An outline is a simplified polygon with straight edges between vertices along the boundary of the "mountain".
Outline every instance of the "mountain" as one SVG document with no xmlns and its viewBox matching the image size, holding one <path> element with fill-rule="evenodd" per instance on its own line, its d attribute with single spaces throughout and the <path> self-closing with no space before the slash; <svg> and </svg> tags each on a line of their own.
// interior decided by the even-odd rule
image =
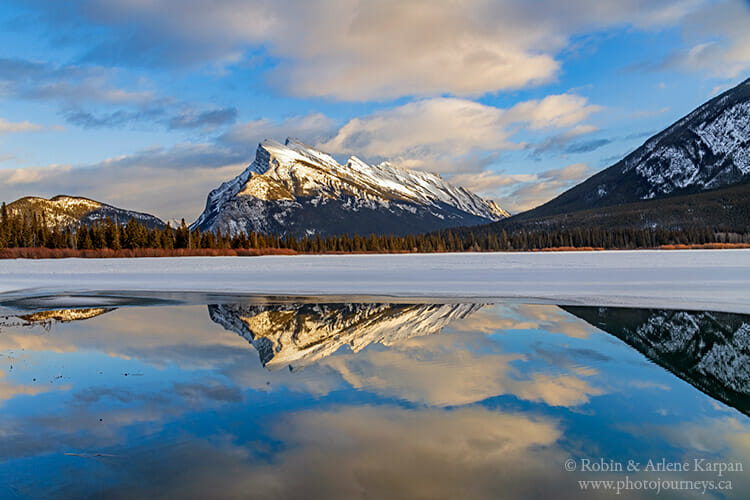
<svg viewBox="0 0 750 500">
<path fill-rule="evenodd" d="M 7 205 L 9 215 L 14 216 L 22 215 L 29 216 L 33 214 L 43 215 L 50 226 L 60 228 L 81 224 L 89 225 L 96 222 L 103 222 L 108 217 L 121 224 L 126 224 L 131 218 L 142 224 L 146 225 L 150 228 L 161 228 L 166 225 L 162 220 L 152 215 L 119 208 L 86 198 L 61 195 L 48 199 L 37 197 L 27 197 L 21 198 Z"/>
<path fill-rule="evenodd" d="M 494 202 L 485 200 L 463 188 L 450 185 L 437 174 L 407 170 L 385 163 L 371 165 L 353 156 L 342 166 L 329 155 L 289 138 L 284 145 L 268 139 L 259 145 L 253 163 L 238 176 L 210 192 L 204 212 L 190 227 L 226 233 L 251 232 L 304 235 L 358 233 L 399 234 L 420 233 L 442 228 L 483 224 L 510 216 Z"/>
<path fill-rule="evenodd" d="M 584 229 L 595 228 L 618 228 L 629 227 L 638 229 L 659 227 L 667 229 L 674 229 L 694 227 L 707 227 L 717 230 L 745 234 L 750 232 L 750 183 L 746 182 L 735 186 L 698 193 L 630 203 L 614 206 L 602 207 L 576 211 L 537 218 L 525 218 L 521 215 L 496 223 L 498 229 L 512 230 L 522 228 L 529 230 L 539 229 L 576 228 Z M 467 227 L 466 231 L 475 230 Z M 487 228 L 475 228 L 482 230 Z"/>
<path fill-rule="evenodd" d="M 291 304 L 249 305 L 227 304 L 207 305 L 211 320 L 248 340 L 259 353 L 262 364 L 269 369 L 284 367 L 297 368 L 313 363 L 334 353 L 345 345 L 356 353 L 372 343 L 388 345 L 413 337 L 438 333 L 452 321 L 467 317 L 482 307 L 482 304 L 403 304 L 383 303 Z"/>
<path fill-rule="evenodd" d="M 710 396 L 738 409 L 744 413 L 750 415 L 750 316 L 731 313 L 641 309 L 565 306 L 564 310 L 619 338 L 642 353 L 652 361 L 674 373 Z"/>
<path fill-rule="evenodd" d="M 750 183 L 750 78 L 734 88 L 710 100 L 663 131 L 655 135 L 621 161 L 595 175 L 541 206 L 518 215 L 506 222 L 511 224 L 534 220 L 542 222 L 560 222 L 559 215 L 585 210 L 598 209 L 597 213 L 606 214 L 608 210 L 619 211 L 619 207 L 629 204 L 699 193 Z M 659 208 L 654 208 L 649 216 L 659 224 Z M 691 217 L 684 217 L 682 224 L 688 223 Z M 659 207 L 656 203 L 648 207 Z"/>
</svg>

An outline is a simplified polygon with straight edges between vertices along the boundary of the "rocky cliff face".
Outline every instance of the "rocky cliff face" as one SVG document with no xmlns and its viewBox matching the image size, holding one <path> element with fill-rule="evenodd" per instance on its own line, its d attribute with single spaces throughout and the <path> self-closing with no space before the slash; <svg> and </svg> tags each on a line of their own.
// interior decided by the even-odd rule
<svg viewBox="0 0 750 500">
<path fill-rule="evenodd" d="M 397 234 L 418 233 L 448 227 L 489 223 L 510 215 L 494 202 L 485 200 L 465 189 L 451 185 L 436 174 L 402 169 L 386 163 L 371 165 L 353 156 L 343 166 L 330 156 L 292 139 L 288 139 L 284 145 L 269 140 L 259 145 L 254 162 L 235 179 L 224 183 L 209 194 L 205 210 L 190 227 L 227 233 L 250 232 L 303 235 L 357 233 Z"/>
</svg>

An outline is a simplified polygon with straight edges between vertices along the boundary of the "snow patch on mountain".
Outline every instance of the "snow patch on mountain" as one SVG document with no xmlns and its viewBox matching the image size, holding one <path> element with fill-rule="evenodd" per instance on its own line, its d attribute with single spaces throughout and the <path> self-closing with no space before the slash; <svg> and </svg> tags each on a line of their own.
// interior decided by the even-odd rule
<svg viewBox="0 0 750 500">
<path fill-rule="evenodd" d="M 625 160 L 622 169 L 623 173 L 634 171 L 650 185 L 649 191 L 641 195 L 641 199 L 649 199 L 688 188 L 712 189 L 738 182 L 750 174 L 750 79 L 716 100 L 709 101 L 661 133 L 650 139 L 637 151 Z"/>
<path fill-rule="evenodd" d="M 40 216 L 48 226 L 60 229 L 81 224 L 88 225 L 99 222 L 103 222 L 108 218 L 120 224 L 124 224 L 133 219 L 150 227 L 161 227 L 165 225 L 163 221 L 153 215 L 119 208 L 87 198 L 63 195 L 59 195 L 49 199 L 38 197 L 25 197 L 10 203 L 7 207 L 9 214 L 13 216 Z"/>
<path fill-rule="evenodd" d="M 437 174 L 403 169 L 386 162 L 374 166 L 353 155 L 344 165 L 340 164 L 331 156 L 290 137 L 284 145 L 268 139 L 259 145 L 253 163 L 235 179 L 224 183 L 209 194 L 205 210 L 190 227 L 194 228 L 228 231 L 242 230 L 284 232 L 284 225 L 301 210 L 310 210 L 326 206 L 328 201 L 336 201 L 340 210 L 354 212 L 366 210 L 387 212 L 394 216 L 402 216 L 422 210 L 428 217 L 447 221 L 448 214 L 460 224 L 462 217 L 469 217 L 473 223 L 495 221 L 510 215 L 498 205 L 485 200 L 464 188 L 453 186 Z M 305 232 L 320 232 L 316 226 L 300 228 Z"/>
</svg>

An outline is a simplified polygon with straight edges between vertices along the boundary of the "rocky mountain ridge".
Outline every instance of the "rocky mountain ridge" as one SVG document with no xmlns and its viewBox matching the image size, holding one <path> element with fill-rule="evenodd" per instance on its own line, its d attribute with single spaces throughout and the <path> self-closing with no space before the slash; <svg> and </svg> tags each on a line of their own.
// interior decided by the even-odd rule
<svg viewBox="0 0 750 500">
<path fill-rule="evenodd" d="M 239 231 L 298 235 L 358 233 L 400 234 L 418 233 L 440 228 L 488 223 L 510 215 L 494 202 L 485 200 L 463 188 L 453 186 L 436 174 L 399 168 L 386 162 L 373 166 L 354 156 L 342 165 L 329 155 L 293 139 L 288 139 L 284 145 L 268 139 L 258 146 L 255 160 L 238 176 L 209 193 L 205 210 L 190 227 L 234 234 Z"/>
<path fill-rule="evenodd" d="M 750 182 L 750 78 L 731 89 L 705 103 L 661 132 L 651 137 L 640 147 L 612 166 L 598 173 L 543 205 L 518 215 L 506 222 L 511 223 L 570 213 L 581 210 L 609 207 L 682 195 L 695 194 Z"/>
<path fill-rule="evenodd" d="M 87 226 L 99 222 L 104 222 L 108 217 L 119 224 L 126 224 L 131 218 L 151 228 L 161 228 L 166 225 L 162 220 L 150 214 L 123 209 L 87 198 L 63 195 L 59 195 L 48 199 L 30 196 L 19 199 L 7 205 L 7 211 L 10 216 L 22 215 L 27 216 L 42 216 L 48 225 L 59 229 L 83 224 Z"/>
</svg>

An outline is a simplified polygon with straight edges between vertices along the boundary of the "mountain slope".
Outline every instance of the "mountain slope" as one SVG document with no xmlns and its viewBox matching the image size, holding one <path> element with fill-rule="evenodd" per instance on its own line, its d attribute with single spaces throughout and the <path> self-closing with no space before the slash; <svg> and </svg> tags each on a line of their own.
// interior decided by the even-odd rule
<svg viewBox="0 0 750 500">
<path fill-rule="evenodd" d="M 750 316 L 730 313 L 590 307 L 564 306 L 564 310 L 619 338 L 642 353 L 651 360 L 679 376 L 710 396 L 734 407 L 746 414 L 750 414 Z"/>
<path fill-rule="evenodd" d="M 313 363 L 334 353 L 345 345 L 356 353 L 373 342 L 388 345 L 408 338 L 438 333 L 452 321 L 470 316 L 484 305 L 478 304 L 341 304 L 288 304 L 254 305 L 221 304 L 208 306 L 210 318 L 226 329 L 237 333 L 249 341 L 258 351 L 263 365 L 270 369 L 289 367 L 298 368 Z"/>
<path fill-rule="evenodd" d="M 37 197 L 24 197 L 7 205 L 9 215 L 14 216 L 22 215 L 29 216 L 35 214 L 39 216 L 43 215 L 50 227 L 62 228 L 82 224 L 88 225 L 98 222 L 103 222 L 108 217 L 120 224 L 126 224 L 131 218 L 142 224 L 146 224 L 150 228 L 161 228 L 166 225 L 161 219 L 149 214 L 123 209 L 85 198 L 61 195 L 48 199 Z"/>
<path fill-rule="evenodd" d="M 436 174 L 406 170 L 384 163 L 373 166 L 353 156 L 343 166 L 330 156 L 293 139 L 288 139 L 284 145 L 268 140 L 259 145 L 253 163 L 235 179 L 224 183 L 209 194 L 204 212 L 190 227 L 194 229 L 228 232 L 234 234 L 239 231 L 297 235 L 359 233 L 401 234 L 427 231 L 447 227 L 481 224 L 501 219 L 510 215 L 494 203 L 486 201 L 467 190 L 449 184 Z"/>
<path fill-rule="evenodd" d="M 530 219 L 511 218 L 499 224 L 508 232 L 516 229 L 537 230 L 553 230 L 565 228 L 631 228 L 638 229 L 659 227 L 664 229 L 699 228 L 707 227 L 719 231 L 727 231 L 742 234 L 750 232 L 750 181 L 741 184 L 694 194 L 675 196 L 653 200 L 647 200 L 620 205 L 582 210 Z"/>
<path fill-rule="evenodd" d="M 616 164 L 602 171 L 543 205 L 514 217 L 512 223 L 588 209 L 598 208 L 701 192 L 722 188 L 750 181 L 750 78 L 739 85 L 709 101 L 658 134 L 650 138 L 640 147 Z"/>
</svg>

